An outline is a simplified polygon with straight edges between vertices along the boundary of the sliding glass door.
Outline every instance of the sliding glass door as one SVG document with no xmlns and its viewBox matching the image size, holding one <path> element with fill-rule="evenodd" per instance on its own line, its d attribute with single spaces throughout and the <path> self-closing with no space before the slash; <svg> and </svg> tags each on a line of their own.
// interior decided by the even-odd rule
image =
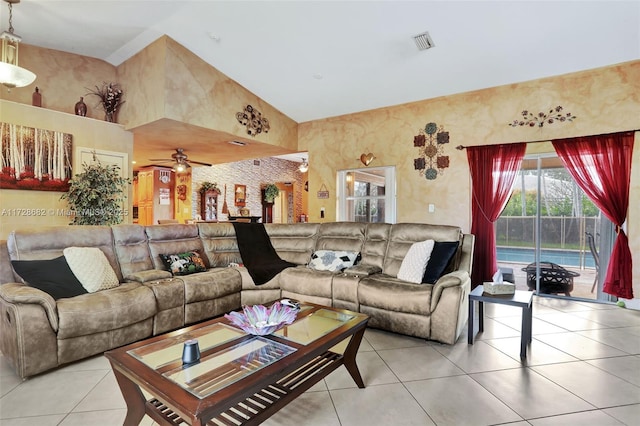
<svg viewBox="0 0 640 426">
<path fill-rule="evenodd" d="M 499 266 L 508 273 L 512 271 L 518 288 L 536 290 L 538 294 L 585 299 L 602 299 L 600 270 L 606 270 L 607 250 L 603 248 L 610 236 L 607 220 L 576 184 L 555 154 L 538 155 L 525 157 L 508 204 L 496 224 L 497 257 Z"/>
</svg>

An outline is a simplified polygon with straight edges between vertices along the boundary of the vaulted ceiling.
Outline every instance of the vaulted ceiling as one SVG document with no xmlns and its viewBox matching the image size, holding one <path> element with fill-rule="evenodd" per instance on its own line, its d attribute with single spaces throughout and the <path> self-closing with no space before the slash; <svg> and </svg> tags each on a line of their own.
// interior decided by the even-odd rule
<svg viewBox="0 0 640 426">
<path fill-rule="evenodd" d="M 112 1 L 23 0 L 14 6 L 13 25 L 25 43 L 103 59 L 117 66 L 165 33 L 169 36 L 297 122 L 306 121 L 599 67 L 640 58 L 640 1 L 480 1 L 216 1 L 158 0 Z M 428 50 L 418 51 L 413 36 L 429 31 L 435 46 Z M 7 27 L 7 7 L 2 3 L 0 26 Z"/>
</svg>

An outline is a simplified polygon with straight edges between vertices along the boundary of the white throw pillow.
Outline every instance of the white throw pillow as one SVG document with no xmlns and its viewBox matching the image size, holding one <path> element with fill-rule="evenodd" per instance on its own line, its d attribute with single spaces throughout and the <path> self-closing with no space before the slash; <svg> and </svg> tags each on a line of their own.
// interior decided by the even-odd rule
<svg viewBox="0 0 640 426">
<path fill-rule="evenodd" d="M 99 248 L 91 247 L 68 247 L 63 250 L 63 253 L 71 270 L 86 290 L 90 293 L 119 286 L 119 281 L 107 258 Z"/>
<path fill-rule="evenodd" d="M 410 282 L 420 284 L 424 275 L 425 270 L 435 243 L 433 239 L 420 242 L 414 243 L 407 252 L 403 260 L 397 275 L 397 278 Z"/>
</svg>

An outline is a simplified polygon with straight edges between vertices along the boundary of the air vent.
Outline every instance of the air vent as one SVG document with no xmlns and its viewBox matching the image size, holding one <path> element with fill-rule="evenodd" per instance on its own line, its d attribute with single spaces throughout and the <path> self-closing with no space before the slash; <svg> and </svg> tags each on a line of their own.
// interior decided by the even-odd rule
<svg viewBox="0 0 640 426">
<path fill-rule="evenodd" d="M 233 140 L 228 142 L 230 144 L 238 146 L 245 146 L 248 144 L 245 142 Z"/>
<path fill-rule="evenodd" d="M 414 40 L 419 50 L 426 50 L 431 48 L 435 46 L 435 45 L 428 32 L 424 32 L 424 33 L 414 36 Z"/>
</svg>

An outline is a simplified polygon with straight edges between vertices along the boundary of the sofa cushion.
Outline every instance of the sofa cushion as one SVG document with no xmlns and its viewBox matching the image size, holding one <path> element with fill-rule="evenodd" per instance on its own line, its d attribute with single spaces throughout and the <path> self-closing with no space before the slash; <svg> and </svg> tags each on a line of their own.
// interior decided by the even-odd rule
<svg viewBox="0 0 640 426">
<path fill-rule="evenodd" d="M 328 271 L 317 271 L 304 267 L 297 267 L 293 268 L 288 268 L 279 273 L 280 287 L 283 292 L 287 292 L 299 295 L 305 295 L 313 297 L 317 297 L 331 300 L 332 296 L 332 280 L 335 273 Z"/>
<path fill-rule="evenodd" d="M 101 332 L 119 329 L 152 317 L 157 312 L 156 301 L 152 290 L 140 283 L 124 283 L 118 287 L 65 299 L 60 299 L 57 303 L 59 322 L 58 340 L 62 339 L 93 334 Z"/>
<path fill-rule="evenodd" d="M 185 252 L 172 254 L 161 254 L 159 255 L 168 271 L 175 275 L 187 275 L 199 272 L 203 272 L 207 269 L 203 260 L 200 255 L 199 249 Z"/>
<path fill-rule="evenodd" d="M 308 267 L 313 270 L 322 271 L 338 272 L 353 266 L 359 256 L 359 252 L 347 251 L 321 250 L 317 250 L 312 255 Z"/>
<path fill-rule="evenodd" d="M 431 255 L 427 263 L 423 278 L 420 282 L 433 284 L 442 276 L 456 253 L 459 246 L 459 241 L 441 242 L 436 241 L 433 248 Z"/>
<path fill-rule="evenodd" d="M 25 283 L 32 287 L 37 288 L 49 294 L 56 300 L 61 298 L 72 297 L 82 294 L 86 294 L 87 291 L 78 280 L 71 270 L 64 256 L 61 256 L 54 259 L 48 260 L 16 261 L 11 262 L 16 273 L 23 279 Z"/>
<path fill-rule="evenodd" d="M 118 277 L 103 252 L 98 247 L 68 247 L 63 250 L 64 256 L 69 266 L 84 288 L 90 293 L 117 287 L 119 283 Z"/>
<path fill-rule="evenodd" d="M 240 274 L 236 268 L 216 268 L 204 272 L 183 276 L 176 278 L 184 282 L 185 296 L 184 300 L 186 304 L 197 302 L 217 299 L 232 294 L 236 293 L 240 294 L 242 286 Z"/>
<path fill-rule="evenodd" d="M 413 243 L 406 254 L 402 262 L 396 277 L 402 280 L 414 283 L 421 283 L 424 275 L 426 266 L 434 246 L 434 240 L 427 240 L 419 242 Z"/>
<path fill-rule="evenodd" d="M 410 247 L 413 243 L 427 240 L 442 241 L 460 241 L 462 233 L 459 227 L 444 225 L 437 225 L 410 223 L 402 223 L 398 224 L 393 224 L 389 236 L 388 244 L 382 268 L 384 274 L 391 276 L 397 276 L 399 269 L 404 258 Z"/>
<path fill-rule="evenodd" d="M 343 271 L 343 274 L 357 277 L 362 276 L 367 276 L 378 273 L 382 272 L 382 269 L 378 266 L 365 264 L 363 263 L 359 263 Z"/>
<path fill-rule="evenodd" d="M 407 314 L 431 315 L 431 300 L 433 285 L 427 284 L 415 284 L 400 280 L 396 278 L 380 274 L 368 277 L 361 278 L 358 287 L 358 300 L 361 306 L 368 306 L 387 311 L 409 313 Z"/>
<path fill-rule="evenodd" d="M 7 240 L 7 246 L 11 260 L 33 260 L 52 259 L 62 255 L 65 248 L 70 247 L 92 247 L 99 248 L 105 255 L 120 280 L 122 279 L 118 260 L 114 252 L 114 244 L 111 227 L 94 225 L 77 225 L 75 226 L 56 226 L 12 231 Z"/>
</svg>

